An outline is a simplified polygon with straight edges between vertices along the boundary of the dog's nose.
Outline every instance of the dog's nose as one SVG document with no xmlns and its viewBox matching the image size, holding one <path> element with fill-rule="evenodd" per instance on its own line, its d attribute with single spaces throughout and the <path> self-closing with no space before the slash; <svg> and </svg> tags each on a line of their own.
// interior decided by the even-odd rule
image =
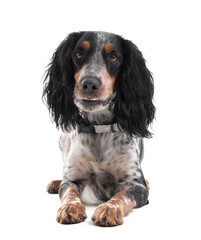
<svg viewBox="0 0 201 240">
<path fill-rule="evenodd" d="M 84 79 L 83 79 L 82 83 L 82 87 L 84 91 L 85 92 L 89 94 L 92 93 L 96 92 L 99 89 L 100 85 L 100 80 L 97 78 L 86 78 Z"/>
</svg>

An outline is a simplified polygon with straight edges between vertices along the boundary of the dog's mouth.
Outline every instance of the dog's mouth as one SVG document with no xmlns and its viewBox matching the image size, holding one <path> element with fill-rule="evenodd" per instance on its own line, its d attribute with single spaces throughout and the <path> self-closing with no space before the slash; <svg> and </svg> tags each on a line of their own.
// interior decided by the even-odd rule
<svg viewBox="0 0 201 240">
<path fill-rule="evenodd" d="M 93 98 L 89 98 L 77 99 L 76 97 L 75 102 L 75 104 L 81 109 L 87 111 L 95 111 L 108 106 L 112 98 L 111 97 L 110 95 L 108 98 L 104 100 Z"/>
<path fill-rule="evenodd" d="M 108 102 L 109 98 L 105 99 L 107 100 L 102 100 L 90 98 L 88 98 L 80 100 L 85 104 L 92 104 L 96 105 L 103 104 L 103 105 Z"/>
</svg>

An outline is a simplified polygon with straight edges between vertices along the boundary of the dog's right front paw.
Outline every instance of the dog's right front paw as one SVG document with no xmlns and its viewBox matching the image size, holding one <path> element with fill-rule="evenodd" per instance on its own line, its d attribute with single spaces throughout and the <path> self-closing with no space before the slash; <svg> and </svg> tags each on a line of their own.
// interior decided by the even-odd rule
<svg viewBox="0 0 201 240">
<path fill-rule="evenodd" d="M 76 202 L 74 203 L 70 202 L 68 203 L 62 204 L 60 208 L 58 209 L 57 213 L 57 217 L 56 219 L 58 223 L 65 224 L 70 224 L 83 222 L 87 217 L 84 206 L 82 203 Z"/>
</svg>

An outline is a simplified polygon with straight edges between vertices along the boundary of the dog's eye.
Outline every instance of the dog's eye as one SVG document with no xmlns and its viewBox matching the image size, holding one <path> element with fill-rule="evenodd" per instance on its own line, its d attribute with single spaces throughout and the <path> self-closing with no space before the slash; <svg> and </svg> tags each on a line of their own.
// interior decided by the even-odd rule
<svg viewBox="0 0 201 240">
<path fill-rule="evenodd" d="M 114 63 L 118 61 L 118 59 L 117 55 L 113 53 L 113 55 L 112 53 L 109 57 L 110 62 Z"/>
<path fill-rule="evenodd" d="M 82 59 L 84 54 L 81 52 L 77 52 L 79 53 L 75 53 L 77 54 L 75 55 L 77 59 Z"/>
</svg>

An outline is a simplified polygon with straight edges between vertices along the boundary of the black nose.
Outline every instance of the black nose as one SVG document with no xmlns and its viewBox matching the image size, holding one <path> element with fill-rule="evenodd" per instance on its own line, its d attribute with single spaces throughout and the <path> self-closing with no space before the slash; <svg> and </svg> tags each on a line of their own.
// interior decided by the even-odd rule
<svg viewBox="0 0 201 240">
<path fill-rule="evenodd" d="M 83 79 L 82 83 L 82 87 L 84 91 L 85 92 L 89 94 L 89 93 L 93 93 L 97 91 L 99 89 L 100 85 L 100 80 L 97 78 L 87 78 Z"/>
</svg>

